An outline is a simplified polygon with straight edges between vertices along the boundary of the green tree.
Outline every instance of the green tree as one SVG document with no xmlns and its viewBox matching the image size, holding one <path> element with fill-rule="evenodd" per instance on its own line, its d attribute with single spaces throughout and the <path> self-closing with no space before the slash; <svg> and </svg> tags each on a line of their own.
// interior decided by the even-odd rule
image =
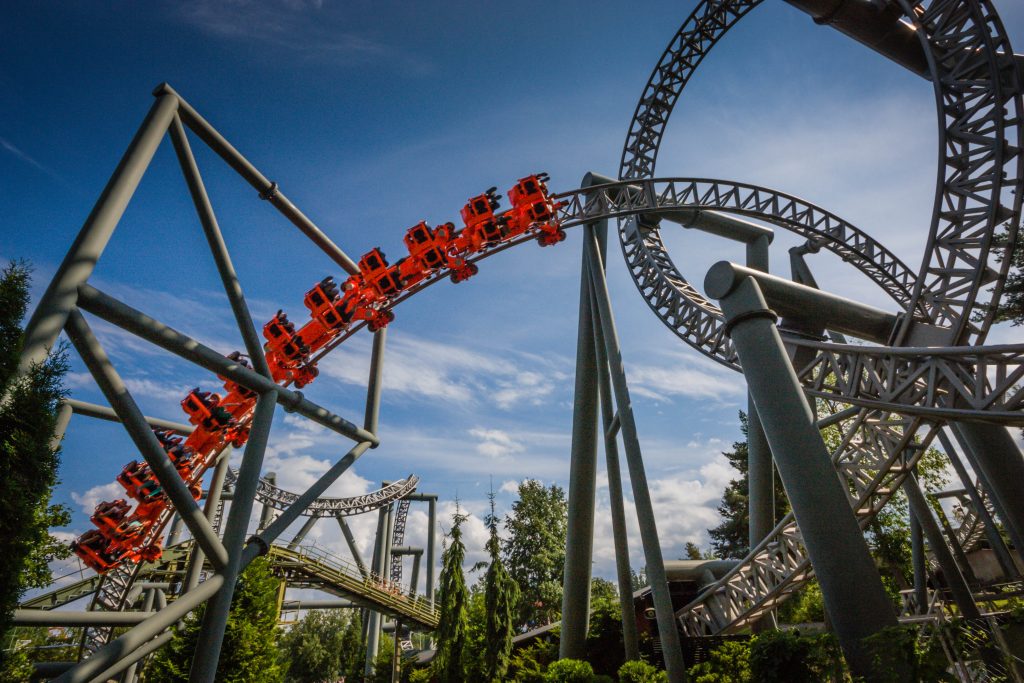
<svg viewBox="0 0 1024 683">
<path fill-rule="evenodd" d="M 333 682 L 343 675 L 351 675 L 354 664 L 356 672 L 361 670 L 363 647 L 359 614 L 358 610 L 312 610 L 280 638 L 279 643 L 283 664 L 287 668 L 286 679 L 290 683 L 310 683 Z"/>
<path fill-rule="evenodd" d="M 723 494 L 722 502 L 718 509 L 723 523 L 709 531 L 715 556 L 724 559 L 741 559 L 749 553 L 749 528 L 748 445 L 747 441 L 748 421 L 746 414 L 740 410 L 739 417 L 744 440 L 733 443 L 733 451 L 723 453 L 729 463 L 740 475 L 737 479 L 731 480 Z M 781 481 L 776 471 L 775 478 L 775 519 L 778 520 L 788 512 L 788 502 Z"/>
<path fill-rule="evenodd" d="M 485 681 L 502 681 L 508 668 L 512 646 L 512 639 L 515 633 L 515 619 L 520 590 L 518 585 L 505 568 L 500 556 L 501 546 L 498 530 L 498 518 L 495 514 L 495 497 L 493 490 L 489 493 L 490 503 L 490 513 L 486 519 L 490 535 L 486 547 L 490 560 L 484 580 L 485 588 L 486 640 L 484 654 L 483 676 Z"/>
<path fill-rule="evenodd" d="M 465 548 L 462 538 L 461 526 L 467 518 L 457 507 L 453 517 L 452 527 L 448 534 L 449 542 L 443 553 L 443 565 L 440 577 L 440 602 L 439 625 L 437 633 L 438 647 L 433 663 L 434 672 L 440 683 L 459 683 L 465 680 L 465 650 L 467 634 L 467 606 L 468 594 L 462 566 L 465 558 Z"/>
<path fill-rule="evenodd" d="M 276 644 L 278 613 L 276 602 L 281 581 L 272 574 L 270 561 L 262 556 L 253 561 L 240 576 L 233 597 L 216 675 L 216 681 L 227 683 L 277 683 L 285 679 Z M 146 673 L 146 683 L 183 683 L 188 681 L 190 667 L 198 642 L 205 604 L 191 613 L 169 643 L 157 653 Z"/>
<path fill-rule="evenodd" d="M 62 379 L 67 370 L 67 359 L 62 347 L 58 347 L 44 362 L 33 365 L 24 376 L 16 377 L 23 340 L 22 322 L 28 307 L 29 268 L 22 262 L 12 262 L 0 272 L 0 395 L 3 399 L 0 408 L 0 560 L 0 633 L 6 643 L 14 609 L 25 589 L 46 586 L 50 580 L 49 561 L 69 556 L 69 547 L 49 534 L 50 527 L 64 526 L 70 522 L 70 513 L 66 507 L 50 504 L 52 489 L 57 482 L 60 449 L 52 444 L 57 411 L 64 394 Z M 5 677 L 6 655 L 0 649 L 0 678 Z"/>
<path fill-rule="evenodd" d="M 1009 233 L 1003 233 L 997 236 L 997 240 L 1005 248 L 998 258 L 999 262 L 1008 256 L 1011 262 L 1009 272 L 1004 284 L 1003 294 L 1000 304 L 996 310 L 995 322 L 1010 321 L 1014 325 L 1024 324 L 1024 235 L 1018 235 L 1012 254 L 1006 254 L 1005 247 L 1009 238 Z"/>
<path fill-rule="evenodd" d="M 750 683 L 751 679 L 749 662 L 750 654 L 750 647 L 748 642 L 726 641 L 713 650 L 709 655 L 706 661 L 699 663 L 689 670 L 693 683 Z"/>
<path fill-rule="evenodd" d="M 512 511 L 504 520 L 508 536 L 503 545 L 503 559 L 509 573 L 519 586 L 521 593 L 517 612 L 519 625 L 530 627 L 551 623 L 559 618 L 567 527 L 567 505 L 564 491 L 556 485 L 546 487 L 537 480 L 527 479 L 518 486 L 519 499 L 512 505 Z"/>
<path fill-rule="evenodd" d="M 654 666 L 642 660 L 633 660 L 623 664 L 618 671 L 618 675 L 620 683 L 667 683 L 667 673 L 658 669 Z"/>
</svg>

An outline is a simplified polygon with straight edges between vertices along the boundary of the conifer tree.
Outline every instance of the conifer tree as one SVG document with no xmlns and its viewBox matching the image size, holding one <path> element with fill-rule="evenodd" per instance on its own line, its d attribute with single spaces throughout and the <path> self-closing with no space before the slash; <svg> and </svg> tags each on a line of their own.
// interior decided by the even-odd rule
<svg viewBox="0 0 1024 683">
<path fill-rule="evenodd" d="M 253 561 L 240 576 L 233 596 L 216 675 L 216 681 L 227 683 L 279 683 L 284 677 L 276 644 L 278 615 L 277 598 L 280 582 L 272 573 L 269 559 L 262 557 Z M 183 683 L 188 681 L 193 656 L 197 646 L 205 605 L 198 608 L 186 619 L 169 644 L 160 650 L 146 672 L 146 683 Z"/>
<path fill-rule="evenodd" d="M 68 546 L 49 534 L 49 527 L 68 525 L 71 513 L 63 506 L 50 504 L 52 489 L 56 483 L 60 449 L 52 444 L 58 406 L 63 397 L 62 379 L 67 369 L 67 359 L 62 347 L 58 347 L 44 362 L 33 365 L 25 376 L 16 377 L 23 343 L 22 321 L 28 308 L 30 272 L 25 262 L 12 262 L 0 272 L 0 398 L 0 509 L 0 637 L 0 678 L 11 678 L 7 668 L 7 630 L 23 590 L 47 586 L 50 580 L 49 561 L 70 555 Z"/>
<path fill-rule="evenodd" d="M 468 594 L 462 567 L 465 556 L 465 548 L 462 538 L 461 525 L 468 518 L 460 512 L 456 500 L 456 511 L 453 515 L 453 524 L 448 536 L 450 541 L 443 554 L 443 565 L 440 577 L 440 603 L 439 625 L 437 633 L 438 646 L 433 665 L 434 670 L 439 683 L 460 683 L 465 680 L 465 668 L 464 655 L 467 631 L 467 606 Z"/>
<path fill-rule="evenodd" d="M 500 557 L 501 545 L 498 533 L 498 518 L 495 514 L 495 495 L 492 488 L 489 495 L 490 503 L 490 513 L 486 519 L 490 534 L 486 547 L 490 560 L 485 578 L 485 598 L 486 614 L 484 663 L 483 670 L 486 681 L 493 682 L 503 681 L 509 665 L 513 636 L 515 632 L 515 618 L 519 597 L 519 586 L 510 576 Z"/>
</svg>

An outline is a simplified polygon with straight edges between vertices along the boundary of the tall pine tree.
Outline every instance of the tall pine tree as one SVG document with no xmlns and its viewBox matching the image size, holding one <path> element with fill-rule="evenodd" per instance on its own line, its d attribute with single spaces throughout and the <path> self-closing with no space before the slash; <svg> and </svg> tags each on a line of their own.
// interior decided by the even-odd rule
<svg viewBox="0 0 1024 683">
<path fill-rule="evenodd" d="M 34 365 L 23 377 L 15 377 L 21 354 L 23 335 L 21 324 L 28 307 L 29 268 L 22 262 L 11 262 L 0 274 L 0 425 L 0 636 L 4 637 L 0 651 L 0 678 L 8 678 L 6 640 L 13 613 L 24 589 L 46 586 L 50 581 L 49 561 L 69 556 L 69 547 L 49 534 L 49 527 L 68 525 L 71 515 L 65 506 L 50 505 L 51 491 L 57 480 L 60 450 L 52 445 L 57 409 L 63 397 L 62 379 L 68 367 L 63 348 L 58 348 L 42 363 Z"/>
<path fill-rule="evenodd" d="M 448 536 L 449 542 L 443 554 L 443 565 L 440 577 L 440 596 L 441 602 L 437 635 L 438 647 L 433 663 L 434 671 L 439 683 L 462 683 L 465 679 L 465 650 L 467 630 L 467 608 L 468 594 L 462 566 L 465 558 L 465 547 L 462 541 L 461 525 L 468 518 L 461 513 L 456 500 L 456 511 L 453 515 L 453 524 Z"/>
<path fill-rule="evenodd" d="M 503 544 L 503 562 L 521 590 L 518 609 L 518 624 L 530 627 L 551 623 L 559 618 L 567 531 L 567 505 L 564 490 L 555 485 L 547 487 L 537 480 L 526 479 L 518 487 L 519 500 L 513 503 L 511 513 L 504 519 L 508 537 Z"/>
<path fill-rule="evenodd" d="M 495 495 L 492 488 L 489 495 L 490 503 L 490 513 L 486 519 L 490 535 L 486 547 L 490 560 L 485 578 L 486 637 L 483 670 L 486 682 L 499 682 L 503 681 L 509 665 L 513 636 L 515 632 L 515 617 L 520 593 L 518 584 L 511 578 L 500 557 L 501 544 L 498 534 L 498 518 L 495 514 Z"/>
<path fill-rule="evenodd" d="M 748 422 L 746 414 L 740 410 L 739 417 L 744 440 L 733 443 L 733 451 L 723 453 L 729 463 L 740 475 L 737 479 L 731 480 L 723 493 L 722 502 L 718 509 L 723 523 L 709 531 L 715 556 L 724 559 L 742 559 L 749 551 L 748 448 L 747 440 Z M 775 521 L 779 519 L 788 512 L 788 500 L 777 472 L 775 472 Z"/>
<path fill-rule="evenodd" d="M 262 557 L 254 560 L 239 577 L 232 601 L 215 680 L 225 683 L 278 683 L 285 678 L 276 644 L 278 615 L 277 602 L 280 580 L 272 574 L 269 559 Z M 145 680 L 149 683 L 184 683 L 188 680 L 192 659 L 197 646 L 205 604 L 186 618 L 183 625 L 176 633 L 170 643 L 160 650 L 147 670 Z"/>
</svg>

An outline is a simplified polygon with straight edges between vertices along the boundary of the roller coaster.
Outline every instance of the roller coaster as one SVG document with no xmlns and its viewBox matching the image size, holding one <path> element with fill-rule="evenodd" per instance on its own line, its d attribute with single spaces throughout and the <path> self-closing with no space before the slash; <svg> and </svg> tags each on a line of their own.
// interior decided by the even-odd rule
<svg viewBox="0 0 1024 683">
<path fill-rule="evenodd" d="M 96 681 L 123 672 L 169 638 L 167 628 L 205 601 L 204 648 L 193 663 L 192 680 L 212 681 L 234 578 L 257 555 L 287 556 L 273 541 L 297 518 L 333 515 L 322 493 L 362 454 L 379 443 L 377 421 L 385 330 L 398 303 L 444 279 L 462 283 L 477 272 L 479 261 L 527 241 L 556 245 L 572 227 L 582 228 L 583 246 L 561 656 L 579 658 L 587 635 L 597 445 L 603 440 L 607 461 L 619 586 L 627 610 L 629 563 L 618 449 L 625 452 L 663 656 L 672 681 L 686 680 L 680 640 L 771 626 L 774 609 L 815 575 L 841 646 L 854 672 L 871 670 L 861 639 L 897 622 L 862 533 L 895 493 L 902 489 L 946 585 L 938 596 L 967 618 L 982 614 L 953 552 L 986 537 L 1009 581 L 1021 580 L 1011 552 L 1024 548 L 1024 458 L 1006 427 L 1024 425 L 1024 344 L 985 345 L 1011 267 L 1024 195 L 1024 71 L 990 0 L 788 0 L 820 24 L 832 26 L 934 84 L 940 140 L 936 197 L 922 263 L 915 271 L 866 231 L 796 195 L 738 181 L 655 175 L 658 154 L 672 111 L 705 57 L 759 0 L 701 0 L 671 41 L 649 77 L 629 126 L 617 179 L 588 174 L 580 189 L 550 194 L 543 175 L 525 176 L 508 192 L 512 208 L 499 214 L 496 188 L 471 198 L 461 212 L 463 226 L 418 224 L 405 232 L 406 257 L 391 266 L 377 248 L 355 263 L 191 106 L 166 84 L 157 89 L 155 103 L 32 318 L 26 336 L 24 366 L 43 357 L 64 329 L 146 461 L 127 466 L 119 478 L 136 508 L 121 500 L 103 504 L 76 549 L 114 595 L 127 595 L 140 567 L 163 561 L 158 539 L 175 510 L 194 535 L 193 555 L 205 556 L 211 572 L 114 641 L 103 638 L 57 680 Z M 743 375 L 750 391 L 750 553 L 683 606 L 672 604 L 604 270 L 608 223 L 614 219 L 629 273 L 652 312 L 688 346 Z M 94 288 L 88 278 L 163 135 L 169 132 L 245 344 L 245 352 L 219 353 Z M 311 319 L 299 330 L 280 312 L 257 334 L 189 146 L 187 128 L 349 275 L 341 287 L 328 276 L 304 297 Z M 194 428 L 184 441 L 142 417 L 81 312 L 98 317 L 214 373 L 224 382 L 225 396 L 193 390 L 182 403 Z M 306 493 L 281 492 L 259 476 L 274 405 L 280 405 L 357 443 Z M 315 379 L 318 360 L 363 328 L 375 335 L 363 427 L 331 413 L 294 390 Z M 916 463 L 936 439 L 957 471 L 972 506 L 949 547 L 914 476 Z M 661 238 L 665 222 L 739 242 L 746 247 L 746 264 L 716 263 L 700 290 L 686 279 Z M 890 311 L 821 291 L 805 258 L 824 249 L 856 268 L 892 300 Z M 216 506 L 198 509 L 202 473 L 216 463 L 227 477 L 225 449 L 245 444 L 245 456 L 234 481 L 234 502 L 221 535 L 210 528 Z M 786 229 L 807 241 L 791 251 L 791 278 L 767 273 L 773 229 Z M 784 481 L 793 511 L 779 521 L 771 516 L 773 467 Z M 257 498 L 281 513 L 247 538 L 248 513 Z M 636 636 L 624 618 L 626 655 L 636 653 Z M 830 451 L 820 435 L 825 428 L 839 435 Z M 124 610 L 126 599 L 103 602 L 103 610 Z M 922 579 L 918 604 L 932 603 Z"/>
</svg>

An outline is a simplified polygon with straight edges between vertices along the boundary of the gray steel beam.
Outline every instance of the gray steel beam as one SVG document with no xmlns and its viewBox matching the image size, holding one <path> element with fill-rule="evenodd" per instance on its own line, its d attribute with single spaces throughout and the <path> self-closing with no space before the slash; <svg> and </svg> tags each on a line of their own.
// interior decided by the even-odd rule
<svg viewBox="0 0 1024 683">
<path fill-rule="evenodd" d="M 677 223 L 688 229 L 694 229 L 727 239 L 747 244 L 755 242 L 763 238 L 769 243 L 774 239 L 774 231 L 770 228 L 737 218 L 721 212 L 704 209 L 682 209 L 680 210 L 659 212 L 656 216 Z M 748 262 L 748 266 L 768 271 L 767 264 L 762 268 Z"/>
<path fill-rule="evenodd" d="M 392 505 L 380 508 L 378 528 L 378 537 L 375 544 L 374 571 L 379 580 L 384 581 L 389 566 L 387 560 L 391 536 Z M 379 651 L 380 641 L 381 614 L 375 610 L 370 609 L 366 621 L 366 653 L 364 665 L 364 675 L 369 676 L 373 670 L 374 661 Z"/>
<path fill-rule="evenodd" d="M 298 532 L 288 544 L 287 547 L 290 550 L 294 550 L 299 546 L 316 523 L 319 518 L 313 517 L 309 517 L 305 522 Z"/>
<path fill-rule="evenodd" d="M 372 437 L 372 442 L 368 439 L 358 443 L 352 448 L 286 509 L 282 511 L 268 528 L 255 536 L 245 549 L 245 564 L 258 555 L 266 552 L 270 544 L 278 537 L 317 499 L 360 457 L 379 440 L 371 434 L 377 430 L 383 381 L 383 367 L 386 342 L 386 330 L 380 330 L 374 335 L 371 356 L 364 427 L 357 432 Z"/>
<path fill-rule="evenodd" d="M 872 665 L 870 655 L 861 644 L 863 638 L 898 623 L 843 486 L 832 466 L 831 460 L 775 324 L 775 318 L 753 277 L 735 277 L 736 271 L 714 265 L 705 281 L 705 292 L 719 300 L 746 378 L 787 493 L 824 598 L 825 606 L 853 674 L 868 675 Z"/>
<path fill-rule="evenodd" d="M 103 420 L 120 423 L 121 421 L 114 410 L 109 407 L 77 400 L 68 398 L 64 400 L 64 404 L 69 406 L 74 413 Z M 195 427 L 191 425 L 147 416 L 142 417 L 151 428 L 166 430 L 180 435 L 187 436 L 193 432 Z"/>
<path fill-rule="evenodd" d="M 983 524 L 986 539 L 993 551 L 1007 581 L 1019 580 L 1021 575 L 991 515 L 974 482 L 959 456 L 945 429 L 939 431 L 938 438 L 947 456 L 971 501 L 972 505 Z"/>
<path fill-rule="evenodd" d="M 197 649 L 191 666 L 190 679 L 193 683 L 214 683 L 227 620 L 237 578 L 244 566 L 241 561 L 243 547 L 275 410 L 275 392 L 266 392 L 257 397 L 250 431 L 234 488 L 234 499 L 226 522 L 224 534 L 224 546 L 229 554 L 227 563 L 222 570 L 225 586 L 211 597 L 204 613 L 199 639 L 205 646 Z"/>
<path fill-rule="evenodd" d="M 73 413 L 73 407 L 69 405 L 66 398 L 58 408 L 55 421 L 54 430 L 50 444 L 51 449 L 55 451 L 62 446 L 62 442 Z"/>
<path fill-rule="evenodd" d="M 90 657 L 55 679 L 56 683 L 85 683 L 92 680 L 119 662 L 124 663 L 125 668 L 133 661 L 140 659 L 148 654 L 143 646 L 186 615 L 217 592 L 224 584 L 223 575 L 215 574 L 188 593 L 184 594 L 161 611 L 150 617 L 98 650 Z"/>
<path fill-rule="evenodd" d="M 138 668 L 138 660 L 131 663 L 124 673 L 121 679 L 123 683 L 136 683 Z M 143 608 L 143 612 L 148 612 L 152 610 L 154 606 L 156 591 L 151 588 L 146 590 L 146 595 Z"/>
<path fill-rule="evenodd" d="M 179 542 L 183 527 L 181 517 L 176 511 L 172 516 L 166 536 L 165 547 L 173 545 Z"/>
<path fill-rule="evenodd" d="M 170 127 L 170 136 L 197 213 L 220 276 L 238 328 L 254 370 L 270 379 L 271 373 L 264 354 L 263 345 L 253 321 L 225 242 L 179 116 L 175 114 Z"/>
<path fill-rule="evenodd" d="M 65 610 L 15 609 L 12 625 L 17 626 L 63 626 L 67 627 L 82 626 L 119 626 L 136 625 L 155 614 L 150 610 L 135 612 L 79 611 Z"/>
<path fill-rule="evenodd" d="M 720 261 L 712 266 L 705 279 L 706 290 L 729 291 L 737 287 L 740 281 L 749 276 L 757 282 L 759 289 L 773 311 L 781 316 L 789 316 L 817 324 L 824 328 L 848 334 L 886 345 L 899 320 L 897 315 L 867 305 L 782 278 L 724 261 Z"/>
<path fill-rule="evenodd" d="M 188 488 L 152 430 L 146 422 L 143 415 L 80 312 L 76 309 L 71 311 L 66 318 L 66 332 L 107 400 L 121 419 L 127 432 L 158 480 L 167 496 L 199 544 L 210 557 L 215 567 L 223 567 L 227 561 L 227 552 L 201 512 Z"/>
<path fill-rule="evenodd" d="M 953 555 L 956 562 L 968 586 L 976 586 L 980 583 L 975 575 L 964 550 L 957 538 L 955 530 L 953 529 L 945 512 L 940 505 L 935 505 L 933 508 L 948 546 Z"/>
<path fill-rule="evenodd" d="M 911 556 L 913 571 L 913 585 L 918 614 L 926 614 L 928 609 L 927 572 L 927 562 L 924 549 L 923 529 L 916 515 L 912 511 L 909 516 L 911 545 Z"/>
<path fill-rule="evenodd" d="M 1003 513 L 1002 520 L 1014 547 L 1020 552 L 1024 552 L 1024 500 L 1020 490 L 1021 482 L 1024 482 L 1024 458 L 1006 428 L 1002 426 L 978 423 L 958 422 L 951 425 L 955 433 L 962 437 L 967 447 L 964 452 L 972 457 L 972 466 L 981 474 L 990 494 L 998 505 L 997 510 Z"/>
<path fill-rule="evenodd" d="M 206 497 L 203 512 L 208 521 L 212 524 L 218 508 L 224 496 L 223 491 L 224 483 L 229 465 L 230 450 L 226 449 L 221 452 L 213 473 Z M 186 573 L 184 592 L 188 592 L 197 586 L 202 572 L 205 556 L 201 547 L 193 546 Z"/>
<path fill-rule="evenodd" d="M 943 573 L 943 577 L 951 592 L 962 615 L 968 618 L 979 618 L 980 614 L 969 587 L 948 546 L 916 479 L 912 474 L 908 474 L 902 487 L 907 496 L 911 512 L 917 520 Z"/>
<path fill-rule="evenodd" d="M 852 406 L 821 418 L 816 421 L 816 426 L 819 430 L 831 426 L 856 415 L 864 409 L 857 406 Z"/>
<path fill-rule="evenodd" d="M 640 659 L 639 640 L 633 600 L 632 577 L 624 503 L 623 488 L 617 438 L 618 429 L 621 425 L 614 405 L 603 331 L 598 320 L 592 314 L 595 352 L 599 393 L 605 436 L 604 442 L 614 549 L 616 561 L 616 575 L 623 634 L 624 655 L 626 661 Z M 591 310 L 596 310 L 596 299 L 591 291 Z"/>
<path fill-rule="evenodd" d="M 79 293 L 79 307 L 131 333 L 204 368 L 262 394 L 272 392 L 285 410 L 299 414 L 333 431 L 356 441 L 366 441 L 375 446 L 380 443 L 375 435 L 332 413 L 305 398 L 302 393 L 284 388 L 258 373 L 230 360 L 223 355 L 88 285 L 83 285 Z"/>
<path fill-rule="evenodd" d="M 265 502 L 261 506 L 259 522 L 258 523 L 257 534 L 266 529 L 274 519 L 274 510 L 273 506 Z M 276 473 L 269 472 L 263 477 L 266 482 L 272 486 L 276 486 Z"/>
<path fill-rule="evenodd" d="M 173 631 L 167 630 L 142 645 L 130 653 L 126 658 L 121 660 L 92 678 L 88 683 L 105 683 L 126 668 L 133 666 L 138 662 L 165 645 L 173 638 Z"/>
<path fill-rule="evenodd" d="M 437 528 L 436 511 L 437 500 L 436 496 L 428 500 L 428 533 L 426 555 L 426 596 L 431 607 L 434 607 L 435 593 L 434 576 L 436 560 L 436 530 Z"/>
<path fill-rule="evenodd" d="M 923 48 L 914 27 L 900 20 L 902 13 L 897 3 L 866 0 L 787 0 L 788 3 L 810 15 L 816 23 L 831 26 L 914 73 L 930 80 L 931 74 Z"/>
<path fill-rule="evenodd" d="M 562 615 L 559 658 L 583 659 L 586 655 L 586 639 L 589 628 L 589 611 L 596 487 L 598 436 L 598 391 L 593 329 L 594 323 L 591 303 L 588 244 L 595 236 L 602 245 L 606 244 L 607 222 L 603 220 L 599 226 L 589 224 L 584 227 L 581 264 L 580 290 L 568 499 L 567 531 L 563 575 Z"/>
<path fill-rule="evenodd" d="M 368 576 L 368 571 L 359 551 L 356 541 L 347 523 L 342 515 L 336 515 L 336 519 L 342 532 L 354 561 L 357 567 L 364 578 Z"/>
<path fill-rule="evenodd" d="M 174 94 L 157 90 L 158 99 L 152 106 L 47 288 L 26 326 L 18 374 L 26 373 L 32 364 L 43 361 L 65 325 L 67 316 L 76 304 L 79 286 L 87 282 L 158 147 L 178 107 L 178 99 Z"/>
<path fill-rule="evenodd" d="M 660 639 L 667 672 L 671 681 L 687 681 L 687 675 L 671 598 L 668 587 L 659 539 L 628 388 L 599 246 L 595 236 L 587 241 L 589 250 L 591 282 L 598 307 L 594 313 L 600 321 L 608 358 L 611 381 L 620 420 L 623 441 L 644 552 L 647 572 L 654 602 Z"/>
<path fill-rule="evenodd" d="M 259 192 L 261 198 L 267 200 L 286 218 L 330 258 L 350 275 L 358 273 L 357 265 L 281 192 L 276 183 L 270 181 L 258 170 L 185 101 L 180 96 L 179 115 L 185 124 L 233 169 L 255 189 Z M 173 92 L 165 83 L 163 87 L 169 92 Z"/>
<path fill-rule="evenodd" d="M 421 560 L 423 555 L 422 548 L 420 551 L 413 554 L 413 559 L 410 577 L 409 594 L 414 595 L 417 591 L 420 569 Z"/>
</svg>

